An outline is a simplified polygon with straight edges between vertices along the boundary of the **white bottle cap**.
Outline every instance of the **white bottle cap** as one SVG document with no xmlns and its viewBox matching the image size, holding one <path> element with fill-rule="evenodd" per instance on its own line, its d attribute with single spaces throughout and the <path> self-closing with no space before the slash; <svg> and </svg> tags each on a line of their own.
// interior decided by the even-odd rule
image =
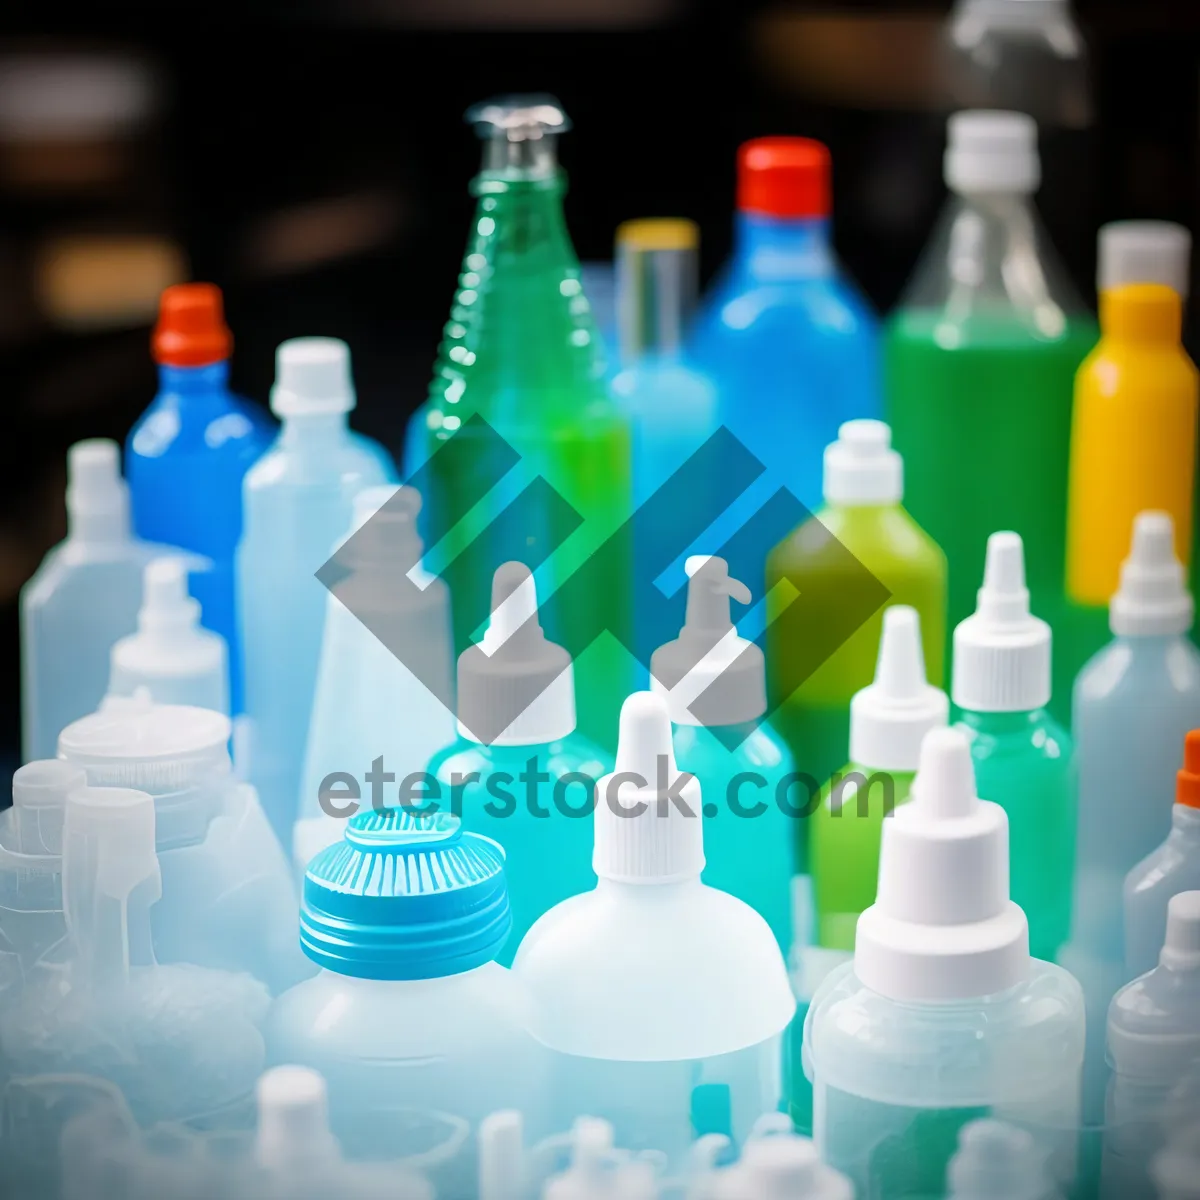
<svg viewBox="0 0 1200 1200">
<path fill-rule="evenodd" d="M 814 1143 L 808 1139 L 790 1133 L 748 1139 L 738 1162 L 734 1166 L 717 1172 L 711 1194 L 713 1200 L 850 1200 L 854 1199 L 854 1187 L 846 1177 L 822 1163 Z"/>
<path fill-rule="evenodd" d="M 1185 301 L 1189 293 L 1190 275 L 1191 234 L 1186 227 L 1172 222 L 1128 220 L 1112 222 L 1101 227 L 1098 238 L 1097 290 L 1102 291 L 1128 284 L 1160 284 L 1172 287 Z"/>
<path fill-rule="evenodd" d="M 337 414 L 351 411 L 355 405 L 355 393 L 351 375 L 349 352 L 347 344 L 339 339 L 323 337 L 306 337 L 287 340 L 278 346 L 276 356 L 276 375 L 270 401 L 272 411 L 281 418 L 303 415 Z"/>
<path fill-rule="evenodd" d="M 923 656 L 919 620 L 916 609 L 896 604 L 885 609 L 878 659 L 874 682 L 856 693 L 851 701 L 849 754 L 851 762 L 878 769 L 907 772 L 917 770 L 922 742 L 928 730 L 948 724 L 949 702 L 944 691 L 927 683 Z"/>
<path fill-rule="evenodd" d="M 997 532 L 988 538 L 983 586 L 978 593 L 976 613 L 962 621 L 953 632 L 954 657 L 951 694 L 955 706 L 973 712 L 1026 712 L 1044 707 L 1051 698 L 1051 630 L 1046 622 L 1030 614 L 1021 537 L 1014 532 Z"/>
<path fill-rule="evenodd" d="M 1175 553 L 1173 520 L 1164 512 L 1149 511 L 1138 514 L 1134 521 L 1131 552 L 1121 567 L 1120 584 L 1109 605 L 1110 629 L 1117 636 L 1158 636 L 1183 633 L 1191 627 L 1193 616 L 1193 599 L 1187 588 L 1186 574 Z"/>
<path fill-rule="evenodd" d="M 318 1072 L 304 1066 L 282 1065 L 266 1071 L 259 1078 L 256 1089 L 258 1123 L 254 1151 L 255 1159 L 259 1166 L 273 1171 L 292 1172 L 311 1166 L 337 1161 L 340 1156 L 338 1144 L 329 1129 L 326 1082 Z"/>
<path fill-rule="evenodd" d="M 666 797 L 680 776 L 673 752 L 671 724 L 665 700 L 650 692 L 635 692 L 625 699 L 621 711 L 615 771 L 599 780 L 596 786 L 593 869 L 599 878 L 634 884 L 664 884 L 698 878 L 704 867 L 702 805 L 700 782 L 689 774 L 674 792 L 688 813 Z"/>
<path fill-rule="evenodd" d="M 576 727 L 573 663 L 567 650 L 546 638 L 539 620 L 536 583 L 526 564 L 514 561 L 500 565 L 493 577 L 490 621 L 481 641 L 463 652 L 458 661 L 458 731 L 465 739 L 497 746 L 536 745 L 556 741 L 569 735 Z"/>
<path fill-rule="evenodd" d="M 947 1168 L 947 1189 L 950 1200 L 1050 1200 L 1055 1193 L 1046 1171 L 1043 1156 L 1030 1132 L 986 1117 L 967 1124 L 959 1131 L 958 1148 Z"/>
<path fill-rule="evenodd" d="M 1200 971 L 1200 891 L 1188 891 L 1175 894 L 1168 902 L 1166 937 L 1160 956 L 1161 965 L 1173 971 Z"/>
<path fill-rule="evenodd" d="M 74 444 L 68 449 L 66 503 L 69 529 L 72 536 L 91 541 L 121 541 L 129 536 L 130 526 L 128 487 L 120 473 L 120 451 L 116 442 L 108 439 L 88 439 Z"/>
<path fill-rule="evenodd" d="M 651 689 L 666 699 L 671 719 L 676 724 L 711 728 L 753 722 L 767 710 L 765 659 L 760 647 L 738 635 L 730 614 L 730 599 L 746 605 L 752 600 L 750 590 L 742 583 L 729 577 L 727 561 L 717 557 L 700 555 L 687 558 L 684 569 L 689 577 L 685 621 L 678 638 L 657 648 L 650 663 Z"/>
<path fill-rule="evenodd" d="M 1040 163 L 1037 146 L 1037 127 L 1034 119 L 1023 113 L 988 110 L 974 110 L 955 113 L 948 121 L 948 142 L 944 160 L 944 176 L 947 187 L 959 194 L 1006 192 L 1031 195 L 1040 185 Z"/>
<path fill-rule="evenodd" d="M 925 739 L 910 800 L 883 823 L 877 899 L 858 919 L 854 957 L 854 972 L 866 987 L 897 1001 L 946 1001 L 995 995 L 1027 979 L 1030 967 L 1027 920 L 1021 909 L 1009 899 L 1008 822 L 1002 807 L 977 797 L 969 745 L 961 732 L 950 728 L 932 730 Z"/>
<path fill-rule="evenodd" d="M 139 631 L 145 634 L 191 630 L 198 626 L 201 614 L 200 604 L 188 594 L 187 577 L 187 565 L 184 559 L 177 557 L 165 557 L 152 560 L 145 568 L 143 575 L 143 600 L 138 616 Z"/>
<path fill-rule="evenodd" d="M 56 856 L 62 854 L 62 834 L 67 797 L 74 791 L 86 785 L 86 776 L 81 767 L 57 759 L 32 761 L 21 766 L 12 777 L 12 807 L 7 815 L 4 842 L 7 848 L 24 855 Z"/>
<path fill-rule="evenodd" d="M 855 419 L 844 423 L 839 427 L 837 440 L 825 446 L 823 491 L 825 504 L 847 506 L 885 505 L 899 503 L 903 497 L 903 463 L 900 454 L 891 446 L 891 428 L 882 421 L 870 419 Z"/>
<path fill-rule="evenodd" d="M 526 1160 L 522 1116 L 519 1110 L 501 1110 L 488 1115 L 480 1123 L 478 1131 L 478 1200 L 520 1200 L 527 1195 Z"/>
</svg>

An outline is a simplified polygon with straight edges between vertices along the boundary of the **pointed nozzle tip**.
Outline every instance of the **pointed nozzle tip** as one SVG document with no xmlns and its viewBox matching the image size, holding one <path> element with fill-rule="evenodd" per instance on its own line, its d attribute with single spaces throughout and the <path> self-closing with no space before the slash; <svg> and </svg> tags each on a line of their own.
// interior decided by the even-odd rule
<svg viewBox="0 0 1200 1200">
<path fill-rule="evenodd" d="M 624 702 L 620 714 L 616 772 L 633 772 L 650 782 L 658 777 L 656 769 L 660 756 L 668 755 L 670 764 L 674 766 L 671 725 L 667 704 L 663 698 L 651 692 L 633 692 Z"/>
<path fill-rule="evenodd" d="M 1023 542 L 1019 534 L 1009 531 L 992 533 L 988 538 L 983 586 L 989 592 L 1007 596 L 1014 596 L 1026 591 Z"/>
<path fill-rule="evenodd" d="M 928 732 L 922 741 L 918 771 L 912 787 L 914 803 L 920 806 L 920 812 L 939 819 L 954 819 L 970 815 L 978 802 L 972 759 L 968 742 L 960 730 L 941 726 Z"/>
<path fill-rule="evenodd" d="M 1137 515 L 1134 522 L 1130 555 L 1127 561 L 1132 565 L 1152 567 L 1173 564 L 1176 560 L 1174 545 L 1174 525 L 1170 514 L 1158 511 L 1146 511 Z"/>
<path fill-rule="evenodd" d="M 911 606 L 893 605 L 884 610 L 883 627 L 875 677 L 875 683 L 886 696 L 899 699 L 919 696 L 927 686 L 918 614 Z"/>
</svg>

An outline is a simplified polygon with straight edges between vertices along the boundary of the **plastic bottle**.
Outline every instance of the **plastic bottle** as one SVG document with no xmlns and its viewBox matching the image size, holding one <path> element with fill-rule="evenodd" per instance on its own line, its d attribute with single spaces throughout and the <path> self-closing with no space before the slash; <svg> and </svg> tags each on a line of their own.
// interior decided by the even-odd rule
<svg viewBox="0 0 1200 1200">
<path fill-rule="evenodd" d="M 1176 775 L 1175 801 L 1171 811 L 1171 829 L 1165 841 L 1130 871 L 1124 882 L 1125 969 L 1131 978 L 1139 976 L 1154 968 L 1165 935 L 1168 903 L 1176 893 L 1200 889 L 1200 730 L 1191 730 L 1185 737 L 1183 766 Z"/>
<path fill-rule="evenodd" d="M 1174 894 L 1168 905 L 1165 937 L 1157 966 L 1121 989 L 1114 997 L 1108 1013 L 1107 1032 L 1108 1060 L 1113 1072 L 1108 1087 L 1100 1195 L 1115 1200 L 1149 1194 L 1149 1168 L 1154 1153 L 1162 1147 L 1163 1131 L 1161 1120 L 1168 1098 L 1191 1062 L 1200 1060 L 1200 890 Z"/>
<path fill-rule="evenodd" d="M 491 840 L 464 831 L 450 813 L 421 817 L 399 808 L 360 812 L 347 823 L 344 841 L 321 851 L 307 867 L 301 911 L 301 945 L 321 972 L 277 999 L 266 1028 L 270 1062 L 311 1066 L 327 1080 L 332 1131 L 349 1159 L 421 1158 L 432 1164 L 429 1177 L 441 1195 L 469 1195 L 474 1184 L 473 1128 L 491 1111 L 516 1106 L 535 1128 L 542 1119 L 542 1053 L 524 1031 L 525 1013 L 516 980 L 494 960 L 511 929 L 502 849 Z"/>
<path fill-rule="evenodd" d="M 1082 981 L 1087 999 L 1090 1035 L 1085 1080 L 1085 1119 L 1098 1123 L 1103 1099 L 1103 1026 L 1111 997 L 1124 982 L 1123 889 L 1126 874 L 1169 835 L 1179 747 L 1189 730 L 1200 726 L 1200 653 L 1185 637 L 1193 618 L 1193 602 L 1174 552 L 1171 519 L 1164 513 L 1142 513 L 1135 519 L 1131 552 L 1122 568 L 1121 584 L 1110 605 L 1111 642 L 1086 665 L 1076 681 L 1073 700 L 1074 732 L 1079 768 L 1078 813 L 1071 940 L 1058 959 Z"/>
<path fill-rule="evenodd" d="M 632 508 L 630 430 L 604 385 L 605 368 L 561 207 L 567 181 L 557 162 L 557 137 L 570 127 L 566 116 L 551 96 L 519 96 L 496 99 L 472 108 L 465 116 L 483 138 L 483 163 L 471 186 L 477 205 L 456 293 L 424 409 L 429 460 L 426 488 L 426 543 L 451 562 L 470 544 L 471 552 L 451 579 L 456 649 L 465 649 L 487 616 L 487 599 L 494 565 L 518 557 L 535 565 L 543 597 L 548 597 L 622 525 Z M 611 746 L 618 708 L 632 680 L 629 654 L 610 637 L 592 641 L 603 628 L 629 639 L 630 588 L 577 588 L 559 605 L 548 634 L 574 654 L 579 680 L 579 726 L 596 743 Z M 613 578 L 629 579 L 633 564 L 628 546 L 609 558 Z M 505 521 L 495 518 L 539 475 L 543 481 Z M 488 524 L 461 520 L 485 495 Z M 583 527 L 545 489 L 546 483 L 583 519 Z M 505 443 L 502 447 L 471 417 L 478 414 Z"/>
<path fill-rule="evenodd" d="M 1018 113 L 961 112 L 950 118 L 944 177 L 953 194 L 898 311 L 889 320 L 885 351 L 888 412 L 896 446 L 905 459 L 907 507 L 953 563 L 948 615 L 951 628 L 971 613 L 974 599 L 972 581 L 982 576 L 985 538 L 996 529 L 1015 529 L 1024 538 L 1028 579 L 1034 610 L 1054 614 L 1061 602 L 1072 379 L 1078 366 L 1096 341 L 1096 326 L 1062 274 L 1029 199 L 1041 178 L 1034 121 Z"/>
<path fill-rule="evenodd" d="M 596 784 L 594 870 L 599 879 L 594 890 L 570 898 L 543 916 L 522 940 L 512 969 L 531 997 L 531 1033 L 553 1052 L 552 1109 L 559 1118 L 591 1113 L 613 1122 L 621 1145 L 663 1151 L 671 1162 L 681 1160 L 693 1136 L 720 1132 L 741 1139 L 760 1114 L 779 1106 L 781 1038 L 796 1009 L 784 963 L 767 923 L 746 904 L 700 882 L 705 863 L 700 783 L 676 769 L 666 702 L 650 693 L 635 693 L 623 704 L 616 772 Z"/>
<path fill-rule="evenodd" d="M 1072 1158 L 1079 1115 L 1079 1088 L 1085 1038 L 1083 998 L 1078 984 L 1064 969 L 1029 957 L 1026 917 L 1007 895 L 1007 817 L 998 804 L 977 799 L 969 743 L 957 729 L 935 729 L 926 734 L 911 799 L 884 824 L 877 900 L 859 919 L 853 962 L 828 975 L 810 1005 L 804 1033 L 805 1063 L 815 1090 L 815 1139 L 824 1162 L 849 1176 L 863 1195 L 938 1195 L 962 1124 L 996 1113 L 1031 1130 L 1043 1150 Z"/>
<path fill-rule="evenodd" d="M 242 476 L 275 439 L 275 427 L 261 407 L 233 394 L 227 385 L 233 340 L 224 318 L 221 290 L 209 283 L 190 283 L 168 287 L 163 293 L 151 345 L 159 376 L 159 392 L 131 430 L 126 441 L 126 463 L 136 532 L 144 538 L 182 547 L 209 560 L 211 567 L 191 581 L 205 627 L 221 635 L 229 648 L 232 710 L 242 712 L 241 647 L 235 604 L 234 555 L 242 529 Z"/>
<path fill-rule="evenodd" d="M 884 602 L 913 606 L 921 619 L 927 679 L 936 686 L 943 684 L 947 574 L 945 555 L 903 509 L 903 461 L 891 445 L 891 430 L 881 421 L 855 419 L 840 426 L 837 439 L 824 449 L 824 508 L 771 551 L 767 569 L 768 592 L 786 579 L 834 608 L 846 605 L 845 576 L 860 563 L 891 595 L 880 597 L 879 609 L 826 658 L 789 697 L 783 681 L 803 677 L 808 661 L 805 648 L 780 636 L 778 624 L 767 625 L 767 651 L 773 698 L 783 704 L 776 719 L 800 768 L 823 782 L 846 760 L 851 698 L 872 681 L 882 628 Z M 847 563 L 847 552 L 857 563 Z"/>
<path fill-rule="evenodd" d="M 118 639 L 136 630 L 145 562 L 163 549 L 135 539 L 130 532 L 129 492 L 120 474 L 119 448 L 113 441 L 93 439 L 75 443 L 68 452 L 67 538 L 51 550 L 21 592 L 20 611 L 22 657 L 22 745 L 24 761 L 53 758 L 59 732 L 72 721 L 97 709 L 108 683 L 110 650 Z"/>
<path fill-rule="evenodd" d="M 237 552 L 239 622 L 244 639 L 245 710 L 249 723 L 249 771 L 271 824 L 282 841 L 290 839 L 301 782 L 306 740 L 316 684 L 328 593 L 316 575 L 351 522 L 355 494 L 363 488 L 392 481 L 383 449 L 351 436 L 346 417 L 356 404 L 346 343 L 330 338 L 296 338 L 279 345 L 270 405 L 283 424 L 278 441 L 246 476 L 244 483 L 245 527 Z"/>
<path fill-rule="evenodd" d="M 1047 623 L 1031 614 L 1025 581 L 1022 538 L 1014 532 L 999 532 L 989 536 L 984 575 L 975 613 L 955 629 L 952 698 L 958 712 L 956 725 L 969 740 L 979 793 L 1001 806 L 1008 816 L 1010 893 L 1028 919 L 1031 955 L 1052 961 L 1070 933 L 1076 811 L 1076 781 L 1071 738 L 1046 710 L 1051 697 L 1051 629 Z"/>
<path fill-rule="evenodd" d="M 67 727 L 59 739 L 59 757 L 84 770 L 91 786 L 131 785 L 154 796 L 163 897 L 152 912 L 155 956 L 160 963 L 190 963 L 232 971 L 248 971 L 277 992 L 305 976 L 308 965 L 296 946 L 296 904 L 285 857 L 264 816 L 253 788 L 237 781 L 230 772 L 230 719 L 212 710 L 149 704 L 144 697 L 102 710 Z"/>
<path fill-rule="evenodd" d="M 344 821 L 321 808 L 322 783 L 332 774 L 345 773 L 362 780 L 381 757 L 380 772 L 393 774 L 398 782 L 424 769 L 429 757 L 453 735 L 450 594 L 444 582 L 429 575 L 421 566 L 422 543 L 415 526 L 422 499 L 414 489 L 383 486 L 362 489 L 355 498 L 351 530 L 332 558 L 341 576 L 330 589 L 292 845 L 298 879 L 316 852 L 342 839 Z"/>
<path fill-rule="evenodd" d="M 964 1126 L 959 1133 L 957 1151 L 950 1162 L 947 1173 L 947 1200 L 1058 1200 L 1060 1194 L 1047 1173 L 1044 1157 L 1030 1133 L 995 1119 L 981 1119 Z"/>
<path fill-rule="evenodd" d="M 498 568 L 492 582 L 492 616 L 482 640 L 464 651 L 458 662 L 458 738 L 433 756 L 426 769 L 440 788 L 442 812 L 452 806 L 466 828 L 504 845 L 513 931 L 497 959 L 508 967 L 522 937 L 541 915 L 592 883 L 590 821 L 595 782 L 611 770 L 612 758 L 576 730 L 574 672 L 568 651 L 547 639 L 539 622 L 536 586 L 527 566 L 511 561 Z"/>
<path fill-rule="evenodd" d="M 117 641 L 112 647 L 108 696 L 133 696 L 140 686 L 147 688 L 154 702 L 209 708 L 226 714 L 230 713 L 228 649 L 222 636 L 200 627 L 200 604 L 188 595 L 187 562 L 178 558 L 161 558 L 151 561 L 144 569 L 142 605 L 138 613 L 138 631 Z"/>
</svg>

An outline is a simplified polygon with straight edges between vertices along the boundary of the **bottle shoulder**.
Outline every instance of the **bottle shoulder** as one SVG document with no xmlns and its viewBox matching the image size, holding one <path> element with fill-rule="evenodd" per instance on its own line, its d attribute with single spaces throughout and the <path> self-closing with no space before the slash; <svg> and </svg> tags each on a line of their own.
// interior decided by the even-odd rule
<svg viewBox="0 0 1200 1200">
<path fill-rule="evenodd" d="M 1070 771 L 1074 746 L 1070 734 L 1045 709 L 1029 713 L 976 713 L 958 712 L 954 727 L 964 734 L 970 744 L 977 771 L 997 766 L 1009 766 L 1046 774 L 1065 775 Z"/>
<path fill-rule="evenodd" d="M 936 581 L 944 581 L 947 570 L 946 558 L 942 550 L 901 504 L 854 507 L 827 505 L 791 533 L 771 553 L 771 569 L 778 574 L 803 570 L 844 570 L 845 550 L 886 580 L 888 575 L 922 573 Z"/>
<path fill-rule="evenodd" d="M 334 485 L 371 486 L 395 481 L 394 467 L 385 450 L 371 439 L 347 429 L 335 437 L 322 440 L 319 446 L 296 447 L 278 437 L 271 446 L 246 472 L 244 486 L 248 493 L 279 489 L 304 489 Z"/>
<path fill-rule="evenodd" d="M 211 463 L 214 458 L 228 459 L 248 465 L 264 453 L 277 436 L 277 428 L 268 413 L 258 405 L 224 389 L 214 389 L 199 401 L 171 392 L 160 392 L 133 426 L 126 440 L 126 471 L 135 479 L 143 460 L 169 459 L 202 455 Z"/>
<path fill-rule="evenodd" d="M 681 724 L 673 726 L 673 746 L 679 767 L 701 777 L 710 772 L 731 776 L 739 772 L 771 771 L 783 774 L 793 770 L 793 760 L 787 745 L 766 719 L 756 725 L 740 726 L 728 731 L 739 739 L 731 748 L 718 732 L 703 726 Z"/>
<path fill-rule="evenodd" d="M 1141 408 L 1153 402 L 1174 401 L 1194 407 L 1200 383 L 1200 372 L 1180 344 L 1150 345 L 1111 340 L 1103 336 L 1082 363 L 1077 377 L 1076 394 L 1079 403 L 1088 404 L 1134 402 Z"/>
<path fill-rule="evenodd" d="M 1074 689 L 1074 707 L 1077 727 L 1082 727 L 1093 714 L 1120 709 L 1142 712 L 1145 701 L 1151 698 L 1160 703 L 1167 697 L 1173 696 L 1189 704 L 1200 700 L 1200 652 L 1184 635 L 1146 638 L 1117 637 L 1088 661 L 1077 678 Z"/>
</svg>

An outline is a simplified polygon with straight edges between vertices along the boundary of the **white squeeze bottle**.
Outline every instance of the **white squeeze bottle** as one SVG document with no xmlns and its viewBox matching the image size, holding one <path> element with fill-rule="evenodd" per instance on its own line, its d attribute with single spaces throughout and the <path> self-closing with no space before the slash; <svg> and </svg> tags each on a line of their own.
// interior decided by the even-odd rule
<svg viewBox="0 0 1200 1200">
<path fill-rule="evenodd" d="M 112 647 L 108 695 L 126 697 L 145 687 L 155 703 L 195 706 L 230 713 L 228 652 L 224 637 L 200 626 L 201 611 L 199 603 L 187 593 L 187 562 L 181 558 L 164 557 L 152 560 L 144 569 L 142 601 L 136 632 L 118 640 Z"/>
<path fill-rule="evenodd" d="M 553 1111 L 559 1120 L 585 1114 L 612 1121 L 620 1145 L 664 1152 L 672 1163 L 680 1161 L 693 1137 L 716 1132 L 743 1139 L 761 1113 L 777 1108 L 781 1094 L 781 1039 L 796 1010 L 784 962 L 768 924 L 746 904 L 701 882 L 704 839 L 700 782 L 676 770 L 667 706 L 660 697 L 642 691 L 627 698 L 622 708 L 616 770 L 596 784 L 593 867 L 599 879 L 595 889 L 561 902 L 538 920 L 520 943 L 513 969 L 532 999 L 531 1033 L 553 1052 Z"/>
<path fill-rule="evenodd" d="M 1072 1173 L 1084 1042 L 1083 998 L 1078 983 L 1059 966 L 1030 958 L 1025 913 L 1008 898 L 1008 822 L 1002 807 L 977 797 L 969 744 L 958 729 L 935 729 L 926 735 L 910 800 L 884 822 L 876 902 L 858 918 L 853 962 L 828 975 L 811 1003 L 804 1030 L 804 1066 L 814 1085 L 814 1136 L 824 1161 L 849 1176 L 864 1196 L 939 1195 L 958 1128 L 977 1117 L 994 1116 L 1029 1128 L 1044 1151 L 1058 1153 L 1062 1172 Z"/>
</svg>

